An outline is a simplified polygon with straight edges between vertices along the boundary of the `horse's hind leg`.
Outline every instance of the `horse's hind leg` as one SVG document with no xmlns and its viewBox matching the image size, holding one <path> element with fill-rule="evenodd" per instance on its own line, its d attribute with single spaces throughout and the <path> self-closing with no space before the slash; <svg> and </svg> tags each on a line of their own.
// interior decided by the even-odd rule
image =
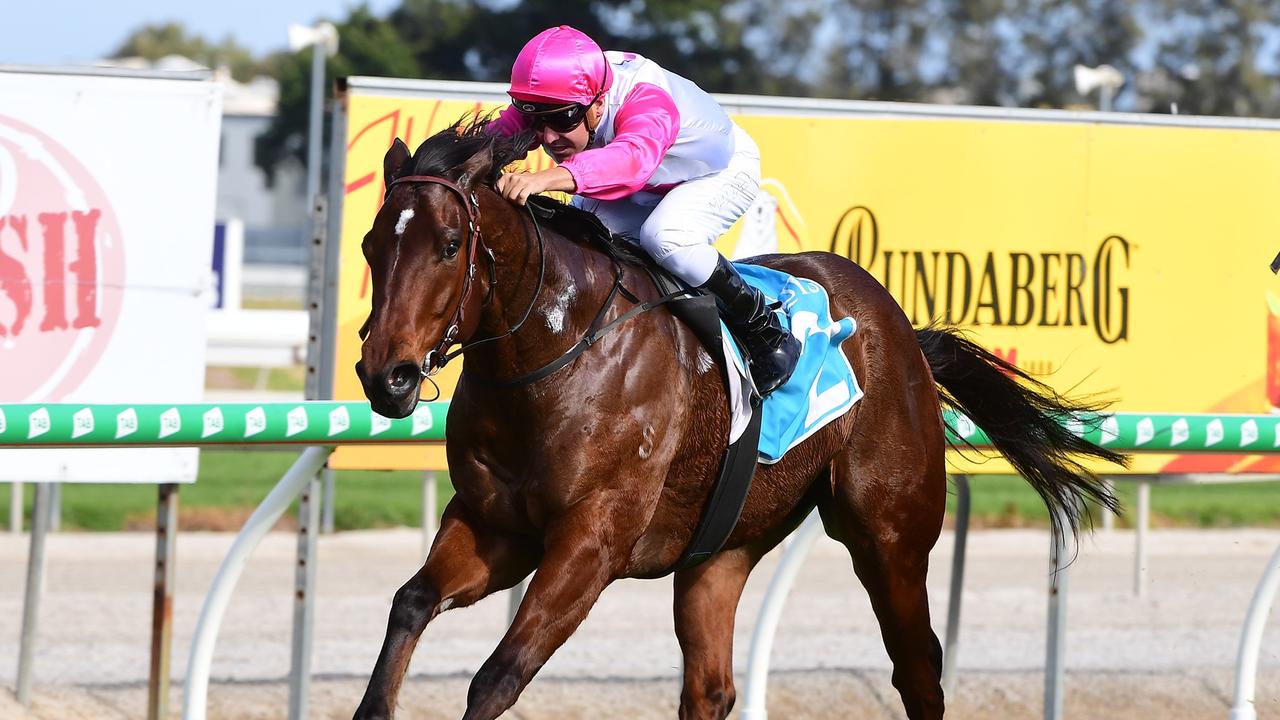
<svg viewBox="0 0 1280 720">
<path fill-rule="evenodd" d="M 827 533 L 847 546 L 858 576 L 868 592 L 882 632 L 883 641 L 893 664 L 892 680 L 901 697 L 908 717 L 914 720 L 943 718 L 944 700 L 940 683 L 943 651 L 931 628 L 926 585 L 929 553 L 940 533 L 945 505 L 945 476 L 940 438 L 935 453 L 909 440 L 910 435 L 894 434 L 888 426 L 876 425 L 875 432 L 854 435 L 852 446 L 835 457 L 833 469 L 833 495 L 819 505 Z M 906 442 L 886 442 L 886 437 L 903 438 Z"/>
<path fill-rule="evenodd" d="M 674 607 L 676 632 L 684 658 L 684 677 L 678 718 L 685 720 L 709 718 L 721 720 L 729 715 L 736 697 L 733 681 L 732 658 L 734 624 L 737 606 L 748 575 L 759 559 L 761 553 L 745 548 L 736 548 L 716 555 L 702 564 L 676 573 Z"/>
<path fill-rule="evenodd" d="M 526 542 L 488 532 L 472 520 L 464 505 L 453 499 L 446 507 L 436 539 L 423 567 L 395 593 L 385 639 L 366 691 L 354 717 L 358 719 L 391 717 L 411 655 L 428 622 L 445 609 L 469 605 L 496 591 L 513 586 L 533 569 L 537 561 L 536 555 L 529 552 Z"/>
</svg>

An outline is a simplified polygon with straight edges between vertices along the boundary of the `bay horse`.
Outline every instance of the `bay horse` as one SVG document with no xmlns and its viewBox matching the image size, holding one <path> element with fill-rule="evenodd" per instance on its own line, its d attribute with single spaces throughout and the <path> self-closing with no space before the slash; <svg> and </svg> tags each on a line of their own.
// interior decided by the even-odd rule
<svg viewBox="0 0 1280 720">
<path fill-rule="evenodd" d="M 477 117 L 434 134 L 412 154 L 398 138 L 384 157 L 385 199 L 361 245 L 372 275 L 372 304 L 356 369 L 374 411 L 402 418 L 415 409 L 423 376 L 440 366 L 451 344 L 463 345 L 464 365 L 447 417 L 447 459 L 456 495 L 448 504 L 425 565 L 394 594 L 384 643 L 355 718 L 390 718 L 411 656 L 428 622 L 442 611 L 470 605 L 533 574 L 512 625 L 470 682 L 465 720 L 490 720 L 508 709 L 556 649 L 576 630 L 606 586 L 621 578 L 654 578 L 668 573 L 692 538 L 724 452 L 730 420 L 722 376 L 697 338 L 665 307 L 634 315 L 557 371 L 531 382 L 510 382 L 549 365 L 582 339 L 602 312 L 612 320 L 636 305 L 613 292 L 616 277 L 642 303 L 659 295 L 642 266 L 622 263 L 570 232 L 543 224 L 493 190 L 502 169 L 525 155 L 532 136 L 494 137 Z M 929 554 L 942 528 L 947 490 L 943 404 L 966 412 L 1045 500 L 1057 534 L 1076 528 L 1087 516 L 1086 499 L 1116 510 L 1116 499 L 1078 460 L 1087 456 L 1120 463 L 1124 457 L 1074 436 L 1060 424 L 1067 415 L 1092 408 L 1064 398 L 950 328 L 914 329 L 887 290 L 854 262 L 829 252 L 759 256 L 752 261 L 821 283 L 829 293 L 832 318 L 854 317 L 858 330 L 841 345 L 866 393 L 848 412 L 769 465 L 760 465 L 737 526 L 721 550 L 701 564 L 674 572 L 674 625 L 684 660 L 680 718 L 726 718 L 734 702 L 732 643 L 736 607 L 750 571 L 816 507 L 828 535 L 846 546 L 876 614 L 906 715 L 914 720 L 943 717 L 942 649 L 931 627 L 926 587 Z"/>
</svg>

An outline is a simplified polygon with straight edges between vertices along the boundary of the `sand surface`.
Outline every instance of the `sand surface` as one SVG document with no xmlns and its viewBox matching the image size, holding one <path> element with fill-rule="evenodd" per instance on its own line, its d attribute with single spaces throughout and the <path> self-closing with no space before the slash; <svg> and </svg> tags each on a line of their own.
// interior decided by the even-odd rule
<svg viewBox="0 0 1280 720">
<path fill-rule="evenodd" d="M 1158 530 L 1149 537 L 1149 593 L 1141 599 L 1133 595 L 1133 534 L 1125 531 L 1099 533 L 1084 541 L 1068 578 L 1067 718 L 1226 718 L 1230 706 L 1240 626 L 1262 569 L 1280 541 L 1280 532 L 1267 530 Z M 27 547 L 26 536 L 0 535 L 0 718 L 132 718 L 145 717 L 154 539 L 147 533 L 94 534 L 62 533 L 50 536 L 44 599 L 40 616 L 35 703 L 26 711 L 13 700 Z M 873 614 L 842 547 L 823 539 L 810 555 L 784 613 L 774 649 L 768 703 L 770 718 L 904 718 Z M 971 534 L 958 660 L 960 673 L 948 718 L 1033 718 L 1042 716 L 1048 574 L 1046 532 L 1030 530 L 988 530 Z M 671 718 L 676 712 L 680 658 L 672 629 L 670 580 L 620 582 L 608 590 L 578 633 L 552 658 L 507 718 Z M 321 538 L 310 717 L 350 718 L 378 651 L 392 594 L 420 563 L 421 533 L 405 529 L 346 533 Z M 210 693 L 210 718 L 283 718 L 286 713 L 296 538 L 290 533 L 271 533 L 254 555 L 231 602 L 216 649 Z M 426 630 L 401 697 L 400 718 L 458 718 L 463 712 L 469 678 L 489 654 L 505 628 L 506 595 L 442 615 Z M 181 534 L 174 625 L 172 714 L 177 717 L 191 637 L 203 597 L 233 536 L 222 532 Z M 753 575 L 739 609 L 735 652 L 741 708 L 750 633 L 778 557 L 775 551 Z M 1280 612 L 1275 612 L 1264 637 L 1257 701 L 1260 718 L 1280 717 Z M 934 551 L 930 585 L 935 631 L 944 633 L 952 535 L 946 533 Z"/>
</svg>

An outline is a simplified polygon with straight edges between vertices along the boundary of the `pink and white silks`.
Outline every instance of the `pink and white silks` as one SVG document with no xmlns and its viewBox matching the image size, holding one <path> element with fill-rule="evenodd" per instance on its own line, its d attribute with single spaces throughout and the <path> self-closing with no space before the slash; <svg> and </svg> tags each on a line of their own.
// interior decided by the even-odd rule
<svg viewBox="0 0 1280 720">
<path fill-rule="evenodd" d="M 605 94 L 605 112 L 589 147 L 560 165 L 571 173 L 577 186 L 574 204 L 597 214 L 610 230 L 635 241 L 662 266 L 694 286 L 704 283 L 715 267 L 718 254 L 713 245 L 751 206 L 760 188 L 760 155 L 755 143 L 710 95 L 688 80 L 635 53 L 610 51 L 604 54 L 612 73 L 612 82 Z M 493 121 L 492 130 L 509 135 L 529 127 L 529 120 L 511 105 Z"/>
</svg>

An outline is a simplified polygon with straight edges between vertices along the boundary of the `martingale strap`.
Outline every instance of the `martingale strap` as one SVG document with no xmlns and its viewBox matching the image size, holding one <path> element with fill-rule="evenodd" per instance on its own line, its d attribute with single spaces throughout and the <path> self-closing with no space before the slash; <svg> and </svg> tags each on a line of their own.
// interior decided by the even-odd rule
<svg viewBox="0 0 1280 720">
<path fill-rule="evenodd" d="M 680 290 L 669 293 L 654 300 L 637 305 L 603 326 L 599 324 L 607 313 L 620 289 L 625 293 L 620 277 L 615 278 L 615 283 L 606 301 L 597 313 L 588 330 L 580 340 L 557 359 L 539 369 L 525 375 L 509 380 L 497 382 L 499 387 L 514 387 L 539 381 L 553 374 L 567 365 L 593 345 L 602 337 L 633 317 L 656 308 L 662 305 L 689 296 L 688 290 Z"/>
<path fill-rule="evenodd" d="M 494 380 L 498 387 L 507 388 L 530 384 L 548 377 L 566 366 L 606 335 L 634 317 L 666 304 L 697 296 L 691 290 L 675 282 L 667 283 L 666 287 L 675 288 L 658 298 L 642 303 L 639 298 L 623 285 L 621 263 L 615 249 L 605 240 L 598 242 L 614 264 L 614 282 L 608 295 L 581 339 L 556 359 L 544 366 L 527 374 L 508 380 Z M 535 202 L 527 202 L 526 207 L 539 242 L 540 256 L 544 253 L 542 237 L 537 218 L 549 219 L 554 215 L 554 209 Z M 636 305 L 612 321 L 602 324 L 619 293 Z M 646 271 L 660 292 L 664 289 L 664 283 L 652 268 L 646 267 Z M 516 326 L 516 330 L 529 315 L 526 311 L 526 316 Z"/>
</svg>

